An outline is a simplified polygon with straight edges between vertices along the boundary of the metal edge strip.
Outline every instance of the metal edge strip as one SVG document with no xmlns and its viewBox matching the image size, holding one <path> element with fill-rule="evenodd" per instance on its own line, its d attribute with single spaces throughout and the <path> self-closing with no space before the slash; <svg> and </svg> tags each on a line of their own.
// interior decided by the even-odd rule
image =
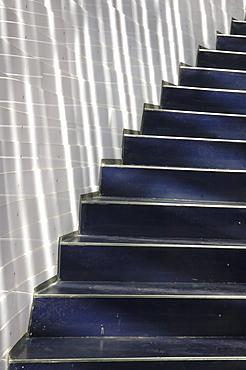
<svg viewBox="0 0 246 370">
<path fill-rule="evenodd" d="M 246 118 L 246 115 L 242 114 L 226 113 L 209 112 L 203 111 L 194 111 L 188 110 L 162 109 L 146 109 L 146 111 L 155 112 L 161 112 L 185 114 L 203 115 L 214 116 L 237 117 L 242 118 Z"/>
<path fill-rule="evenodd" d="M 245 241 L 245 245 L 218 245 L 196 244 L 174 244 L 170 243 L 170 244 L 165 243 L 161 244 L 148 243 L 144 244 L 136 243 L 138 244 L 132 243 L 110 243 L 104 242 L 106 243 L 90 242 L 65 242 L 61 245 L 72 245 L 76 244 L 76 245 L 89 247 L 94 246 L 98 246 L 104 247 L 102 246 L 111 247 L 132 247 L 143 248 L 141 247 L 152 248 L 156 247 L 159 248 L 192 248 L 213 249 L 233 249 L 242 250 L 246 249 L 246 243 Z"/>
<path fill-rule="evenodd" d="M 155 357 L 132 357 L 116 358 L 118 357 L 112 358 L 104 358 L 100 357 L 96 358 L 69 358 L 55 359 L 57 358 L 51 359 L 9 359 L 9 363 L 55 363 L 78 362 L 130 362 L 130 361 L 134 362 L 138 362 L 142 361 L 147 362 L 164 362 L 173 361 L 171 362 L 178 361 L 178 362 L 185 361 L 246 361 L 246 356 L 227 356 L 185 356 L 177 357 L 171 356 L 173 357 L 163 356 L 159 356 Z M 103 341 L 103 336 L 102 339 Z"/>
</svg>

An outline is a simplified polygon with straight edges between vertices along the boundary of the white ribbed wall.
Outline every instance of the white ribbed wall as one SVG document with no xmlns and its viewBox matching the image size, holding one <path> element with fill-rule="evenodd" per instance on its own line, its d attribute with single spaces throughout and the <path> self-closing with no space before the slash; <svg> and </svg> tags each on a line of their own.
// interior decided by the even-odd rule
<svg viewBox="0 0 246 370">
<path fill-rule="evenodd" d="M 244 19 L 244 0 L 19 0 L 0 0 L 0 208 L 0 262 L 0 359 L 0 370 L 5 368 L 4 352 L 16 342 L 27 329 L 33 287 L 56 274 L 58 236 L 77 229 L 79 194 L 97 190 L 99 164 L 102 158 L 119 158 L 123 128 L 138 129 L 140 124 L 143 102 L 159 104 L 161 80 L 177 83 L 179 62 L 195 65 L 197 45 L 214 48 L 216 30 L 225 33 L 229 31 L 231 18 Z"/>
</svg>

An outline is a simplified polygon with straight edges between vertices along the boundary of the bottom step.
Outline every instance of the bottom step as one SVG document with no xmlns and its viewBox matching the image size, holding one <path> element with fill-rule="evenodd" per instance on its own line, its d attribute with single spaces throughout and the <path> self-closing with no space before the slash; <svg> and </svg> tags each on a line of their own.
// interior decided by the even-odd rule
<svg viewBox="0 0 246 370">
<path fill-rule="evenodd" d="M 104 370 L 108 369 L 117 370 L 149 369 L 153 370 L 166 369 L 231 369 L 235 370 L 246 368 L 246 337 L 233 337 L 229 338 L 219 337 L 207 337 L 203 338 L 191 337 L 141 337 L 137 338 L 125 337 L 115 338 L 111 337 L 75 338 L 69 338 L 23 338 L 14 348 L 10 354 L 10 370 L 42 370 L 55 369 L 63 370 L 67 369 L 82 370 L 92 370 L 97 369 Z"/>
</svg>

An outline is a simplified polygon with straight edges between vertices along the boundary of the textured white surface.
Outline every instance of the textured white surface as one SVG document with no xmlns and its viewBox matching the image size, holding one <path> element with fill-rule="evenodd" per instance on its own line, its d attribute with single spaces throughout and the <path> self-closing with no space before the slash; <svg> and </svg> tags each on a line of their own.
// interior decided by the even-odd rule
<svg viewBox="0 0 246 370">
<path fill-rule="evenodd" d="M 99 165 L 102 158 L 121 158 L 122 128 L 138 129 L 140 125 L 143 102 L 159 104 L 161 80 L 177 84 L 179 62 L 195 65 L 198 45 L 214 48 L 216 30 L 226 34 L 229 30 L 231 18 L 244 19 L 244 0 L 72 0 L 0 0 L 0 206 L 1 214 L 0 243 L 0 358 L 23 334 L 27 328 L 33 287 L 55 274 L 57 265 L 57 242 L 60 235 L 77 229 L 79 194 L 97 190 Z M 0 359 L 0 369 L 4 369 L 6 362 Z"/>
</svg>

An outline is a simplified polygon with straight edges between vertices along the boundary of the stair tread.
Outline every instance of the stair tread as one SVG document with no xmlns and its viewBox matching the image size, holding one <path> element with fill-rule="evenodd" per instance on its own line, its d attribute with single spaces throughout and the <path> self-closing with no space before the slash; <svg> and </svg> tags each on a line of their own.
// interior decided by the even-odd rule
<svg viewBox="0 0 246 370">
<path fill-rule="evenodd" d="M 10 362 L 35 361 L 70 361 L 74 360 L 89 361 L 95 359 L 109 359 L 123 361 L 127 359 L 139 360 L 146 359 L 155 359 L 155 361 L 163 361 L 173 359 L 208 359 L 212 358 L 223 359 L 246 358 L 245 350 L 246 342 L 246 337 L 176 337 L 101 337 L 81 337 L 43 338 L 23 338 L 14 348 L 10 354 Z"/>
<path fill-rule="evenodd" d="M 65 235 L 61 238 L 61 244 L 84 245 L 98 245 L 102 246 L 107 245 L 119 246 L 123 245 L 142 246 L 146 246 L 150 247 L 152 246 L 169 247 L 171 246 L 176 247 L 181 246 L 190 247 L 221 248 L 246 248 L 246 240 L 217 239 L 201 238 L 197 239 L 195 238 L 191 239 L 183 238 L 185 239 L 173 238 L 163 238 L 144 237 L 140 238 L 138 237 L 116 236 L 84 235 L 80 235 L 76 233 Z"/>
<path fill-rule="evenodd" d="M 36 297 L 51 296 L 59 296 L 63 297 L 67 296 L 71 297 L 76 296 L 103 296 L 121 297 L 123 298 L 128 296 L 132 297 L 137 296 L 159 297 L 194 298 L 241 298 L 246 299 L 246 284 L 210 283 L 175 283 L 170 282 L 164 283 L 142 283 L 130 282 L 126 283 L 118 282 L 78 282 L 60 281 L 35 294 Z"/>
</svg>

